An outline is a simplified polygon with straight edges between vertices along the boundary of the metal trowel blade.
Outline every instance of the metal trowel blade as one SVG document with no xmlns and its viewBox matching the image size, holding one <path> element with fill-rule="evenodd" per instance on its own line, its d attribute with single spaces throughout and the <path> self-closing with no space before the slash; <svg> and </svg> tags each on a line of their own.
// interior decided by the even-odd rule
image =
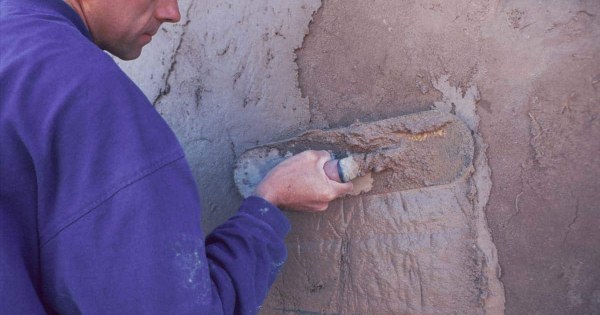
<svg viewBox="0 0 600 315">
<path fill-rule="evenodd" d="M 234 171 L 234 180 L 242 196 L 246 197 L 252 195 L 256 186 L 268 172 L 285 158 L 309 149 L 316 150 L 328 150 L 337 158 L 364 153 L 381 156 L 383 166 L 353 180 L 363 187 L 367 177 L 370 187 L 359 192 L 365 195 L 378 194 L 448 184 L 464 176 L 471 171 L 474 151 L 473 137 L 469 128 L 454 115 L 433 110 L 371 122 L 356 123 L 347 127 L 327 130 L 310 130 L 296 137 L 268 144 L 248 150 L 238 158 Z"/>
</svg>

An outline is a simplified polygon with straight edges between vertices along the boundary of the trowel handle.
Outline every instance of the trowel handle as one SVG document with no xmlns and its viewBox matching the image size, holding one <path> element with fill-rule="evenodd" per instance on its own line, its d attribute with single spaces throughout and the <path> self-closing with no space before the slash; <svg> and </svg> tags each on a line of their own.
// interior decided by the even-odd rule
<svg viewBox="0 0 600 315">
<path fill-rule="evenodd" d="M 339 159 L 334 159 L 326 162 L 325 163 L 323 168 L 324 168 L 325 173 L 329 179 L 330 179 L 337 182 L 342 182 L 339 171 L 338 167 L 339 163 Z"/>
<path fill-rule="evenodd" d="M 326 162 L 324 166 L 325 172 L 329 179 L 342 183 L 348 182 L 352 180 L 360 175 L 359 171 L 360 171 L 358 164 L 354 160 L 353 156 L 351 156 L 341 159 L 334 159 Z"/>
</svg>

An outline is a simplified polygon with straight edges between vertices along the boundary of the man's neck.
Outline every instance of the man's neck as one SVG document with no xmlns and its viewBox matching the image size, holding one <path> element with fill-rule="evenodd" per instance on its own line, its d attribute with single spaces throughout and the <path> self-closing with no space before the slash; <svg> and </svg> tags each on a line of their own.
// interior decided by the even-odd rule
<svg viewBox="0 0 600 315">
<path fill-rule="evenodd" d="M 79 15 L 85 26 L 90 31 L 87 21 L 81 2 L 78 0 L 62 0 L 66 3 Z"/>
</svg>

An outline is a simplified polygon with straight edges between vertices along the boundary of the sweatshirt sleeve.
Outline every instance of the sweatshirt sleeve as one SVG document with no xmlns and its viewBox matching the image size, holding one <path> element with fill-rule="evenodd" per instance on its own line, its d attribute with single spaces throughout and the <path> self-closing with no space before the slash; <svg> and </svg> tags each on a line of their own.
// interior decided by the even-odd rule
<svg viewBox="0 0 600 315">
<path fill-rule="evenodd" d="M 278 208 L 258 197 L 250 197 L 243 201 L 238 213 L 216 229 L 205 238 L 200 227 L 200 208 L 194 183 L 185 160 L 180 158 L 168 162 L 122 188 L 112 196 L 47 242 L 42 249 L 44 295 L 48 307 L 61 314 L 256 314 L 259 309 L 287 256 L 283 240 L 290 227 L 286 218 Z"/>
<path fill-rule="evenodd" d="M 225 314 L 253 314 L 258 311 L 271 286 L 287 257 L 287 253 L 282 240 L 289 231 L 289 224 L 279 209 L 259 197 L 249 197 L 243 203 L 238 214 L 212 232 L 206 239 L 206 250 L 211 278 L 215 286 L 216 293 L 220 298 Z"/>
</svg>

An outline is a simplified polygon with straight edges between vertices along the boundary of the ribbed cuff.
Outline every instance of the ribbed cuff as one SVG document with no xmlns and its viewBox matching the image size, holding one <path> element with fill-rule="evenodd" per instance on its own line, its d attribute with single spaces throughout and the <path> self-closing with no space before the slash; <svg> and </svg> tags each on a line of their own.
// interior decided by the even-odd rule
<svg viewBox="0 0 600 315">
<path fill-rule="evenodd" d="M 257 196 L 248 196 L 242 203 L 239 210 L 262 220 L 270 225 L 277 234 L 283 238 L 290 232 L 291 226 L 287 218 L 279 208 L 262 198 Z"/>
</svg>

